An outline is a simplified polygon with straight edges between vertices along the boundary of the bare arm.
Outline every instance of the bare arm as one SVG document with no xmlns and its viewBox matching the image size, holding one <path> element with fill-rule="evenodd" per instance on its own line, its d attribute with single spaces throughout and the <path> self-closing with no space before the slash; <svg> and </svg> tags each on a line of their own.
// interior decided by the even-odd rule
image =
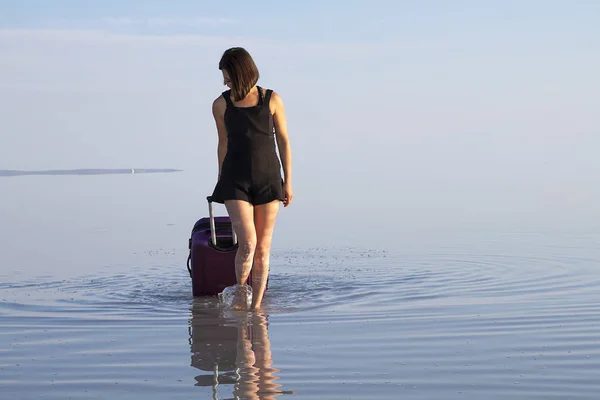
<svg viewBox="0 0 600 400">
<path fill-rule="evenodd" d="M 215 99 L 212 105 L 212 111 L 214 119 L 216 124 L 218 136 L 217 156 L 218 160 L 218 176 L 220 180 L 223 161 L 225 157 L 227 150 L 227 146 L 228 142 L 227 133 L 224 122 L 224 112 L 226 105 L 225 100 L 220 96 L 216 99 Z"/>
<path fill-rule="evenodd" d="M 285 110 L 283 101 L 279 95 L 274 91 L 272 95 L 273 107 L 273 115 L 276 134 L 276 138 L 284 173 L 284 182 L 291 185 L 292 181 L 292 159 L 291 148 L 287 130 L 287 124 Z"/>
</svg>

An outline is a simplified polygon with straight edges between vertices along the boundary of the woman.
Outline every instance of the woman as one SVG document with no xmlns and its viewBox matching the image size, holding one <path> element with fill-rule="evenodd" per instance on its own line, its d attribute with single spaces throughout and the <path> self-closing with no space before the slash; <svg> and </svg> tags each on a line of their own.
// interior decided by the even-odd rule
<svg viewBox="0 0 600 400">
<path fill-rule="evenodd" d="M 235 261 L 236 276 L 238 285 L 245 285 L 251 269 L 253 270 L 252 289 L 253 293 L 251 309 L 260 308 L 268 276 L 271 245 L 275 221 L 281 200 L 286 208 L 291 203 L 293 196 L 291 173 L 291 150 L 287 132 L 285 111 L 282 99 L 276 92 L 257 86 L 259 72 L 251 56 L 244 48 L 234 47 L 225 51 L 219 64 L 227 90 L 213 102 L 212 109 L 218 132 L 218 180 L 212 195 L 213 201 L 224 204 L 232 221 L 239 243 Z M 280 161 L 276 152 L 275 141 L 279 150 Z M 284 173 L 283 180 L 280 171 L 282 165 Z"/>
</svg>

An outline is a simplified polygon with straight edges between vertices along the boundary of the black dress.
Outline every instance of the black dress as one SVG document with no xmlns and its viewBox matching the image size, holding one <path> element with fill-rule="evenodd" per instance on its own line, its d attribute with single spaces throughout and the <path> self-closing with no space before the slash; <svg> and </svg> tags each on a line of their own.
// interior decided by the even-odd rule
<svg viewBox="0 0 600 400">
<path fill-rule="evenodd" d="M 227 105 L 224 115 L 224 121 L 228 138 L 227 151 L 222 164 L 220 178 L 215 187 L 212 196 L 212 200 L 218 203 L 222 203 L 226 200 L 243 200 L 255 205 L 263 204 L 276 200 L 284 201 L 283 182 L 280 171 L 281 164 L 276 151 L 274 125 L 269 106 L 272 90 L 268 89 L 264 95 L 262 88 L 258 87 L 259 103 L 250 107 L 236 107 L 230 99 L 230 89 L 222 93 Z"/>
</svg>

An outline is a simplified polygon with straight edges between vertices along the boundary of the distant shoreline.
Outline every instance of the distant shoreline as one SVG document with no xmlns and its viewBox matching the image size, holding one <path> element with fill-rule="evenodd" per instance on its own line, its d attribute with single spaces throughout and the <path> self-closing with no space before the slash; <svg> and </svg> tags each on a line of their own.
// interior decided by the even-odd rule
<svg viewBox="0 0 600 400">
<path fill-rule="evenodd" d="M 171 173 L 184 171 L 179 169 L 159 169 L 137 168 L 126 168 L 124 169 L 72 169 L 42 170 L 33 170 L 29 171 L 23 170 L 0 170 L 0 177 L 26 176 L 29 175 L 92 175 L 115 174 L 128 174 L 151 173 Z"/>
</svg>

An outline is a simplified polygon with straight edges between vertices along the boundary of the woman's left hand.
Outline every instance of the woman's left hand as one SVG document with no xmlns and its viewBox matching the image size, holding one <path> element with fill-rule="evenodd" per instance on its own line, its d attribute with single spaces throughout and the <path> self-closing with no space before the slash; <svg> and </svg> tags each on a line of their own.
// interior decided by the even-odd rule
<svg viewBox="0 0 600 400">
<path fill-rule="evenodd" d="M 291 204 L 294 195 L 291 183 L 287 182 L 285 182 L 283 187 L 284 197 L 284 201 L 283 203 L 285 208 Z"/>
</svg>

